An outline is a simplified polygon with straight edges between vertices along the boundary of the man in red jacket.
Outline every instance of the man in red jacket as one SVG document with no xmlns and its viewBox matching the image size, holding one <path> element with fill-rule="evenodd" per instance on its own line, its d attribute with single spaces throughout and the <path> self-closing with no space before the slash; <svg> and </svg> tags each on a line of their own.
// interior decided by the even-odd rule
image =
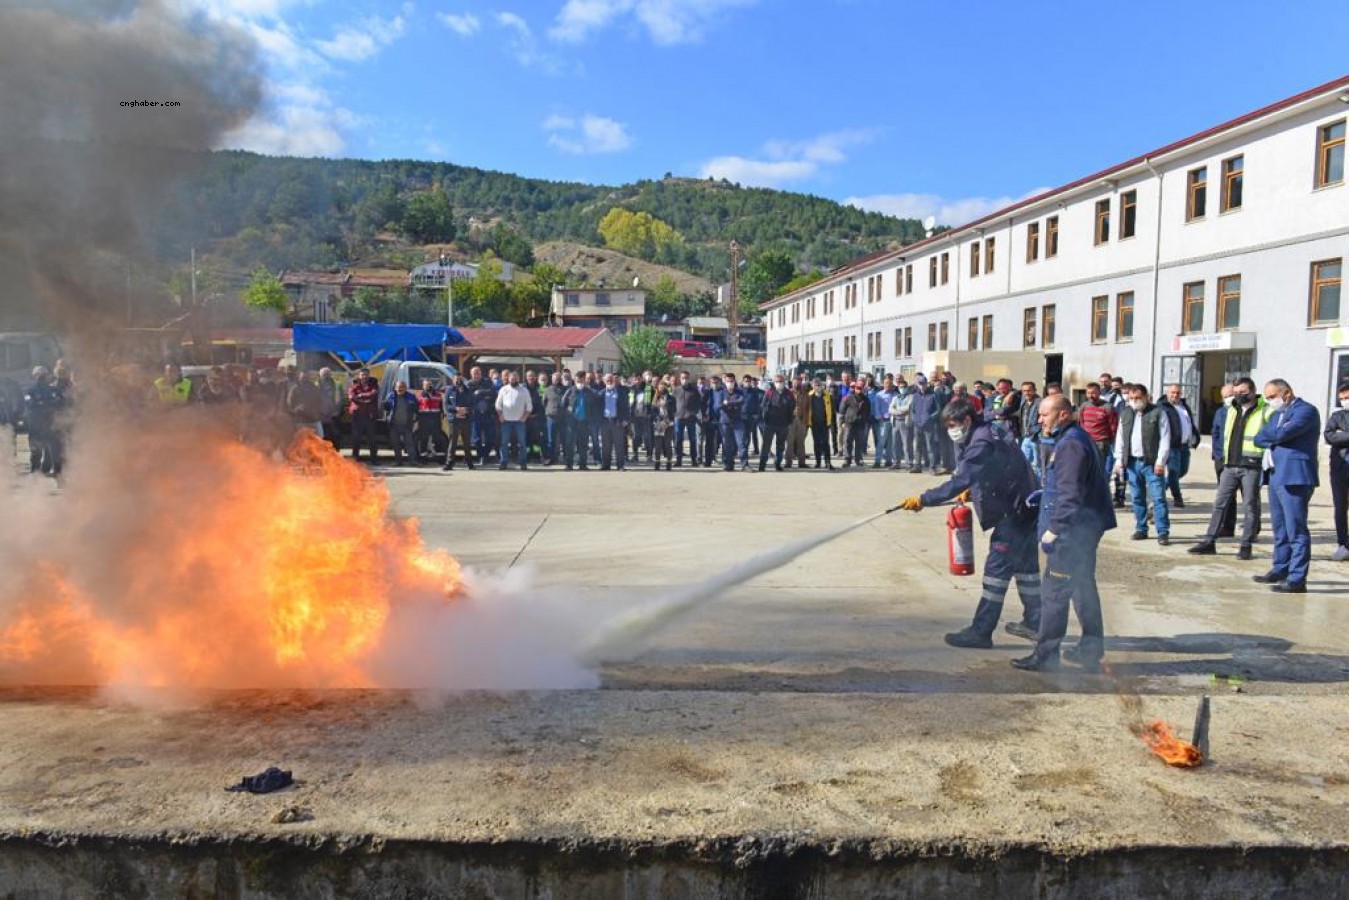
<svg viewBox="0 0 1349 900">
<path fill-rule="evenodd" d="M 377 460 L 376 428 L 375 423 L 381 414 L 380 407 L 379 384 L 370 374 L 369 369 L 362 367 L 348 389 L 349 409 L 352 420 L 352 460 L 359 459 L 363 439 L 367 443 L 370 462 Z"/>
<path fill-rule="evenodd" d="M 1113 448 L 1118 427 L 1118 413 L 1113 405 L 1102 399 L 1099 383 L 1088 383 L 1085 389 L 1086 398 L 1077 411 L 1078 423 L 1096 447 L 1108 477 L 1113 468 Z"/>
</svg>

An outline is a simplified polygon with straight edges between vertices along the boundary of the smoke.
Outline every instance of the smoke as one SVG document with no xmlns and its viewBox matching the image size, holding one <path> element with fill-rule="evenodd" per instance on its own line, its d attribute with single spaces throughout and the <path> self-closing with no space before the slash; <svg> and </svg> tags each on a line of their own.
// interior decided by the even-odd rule
<svg viewBox="0 0 1349 900">
<path fill-rule="evenodd" d="M 108 277 L 108 257 L 140 258 L 147 231 L 180 177 L 202 161 L 201 153 L 215 146 L 223 134 L 247 120 L 260 102 L 261 84 L 256 47 L 244 33 L 162 0 L 73 0 L 57 3 L 20 3 L 0 7 L 0 205 L 0 328 L 40 328 L 90 334 L 126 301 L 118 279 Z M 137 101 L 155 102 L 159 106 L 126 106 Z"/>
</svg>

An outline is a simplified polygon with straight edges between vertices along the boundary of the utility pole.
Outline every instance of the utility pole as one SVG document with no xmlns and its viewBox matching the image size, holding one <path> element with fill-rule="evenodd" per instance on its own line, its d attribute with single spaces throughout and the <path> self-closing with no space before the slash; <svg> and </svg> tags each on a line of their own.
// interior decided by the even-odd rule
<svg viewBox="0 0 1349 900">
<path fill-rule="evenodd" d="M 739 353 L 738 337 L 739 321 L 739 307 L 738 278 L 740 246 L 734 239 L 730 243 L 729 248 L 731 256 L 730 293 L 727 312 L 729 340 L 728 356 L 733 355 L 738 357 Z"/>
<path fill-rule="evenodd" d="M 191 272 L 191 308 L 195 311 L 197 303 L 197 281 L 196 283 L 197 272 L 195 262 L 195 246 L 191 250 L 190 264 Z"/>
<path fill-rule="evenodd" d="M 453 290 L 452 279 L 447 273 L 446 278 L 447 302 L 447 326 L 453 329 Z"/>
</svg>

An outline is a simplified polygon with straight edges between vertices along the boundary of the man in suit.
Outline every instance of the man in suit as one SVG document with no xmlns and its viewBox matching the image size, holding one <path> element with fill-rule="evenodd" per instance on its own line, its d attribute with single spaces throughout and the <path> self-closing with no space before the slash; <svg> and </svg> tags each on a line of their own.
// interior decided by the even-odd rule
<svg viewBox="0 0 1349 900">
<path fill-rule="evenodd" d="M 1311 540 L 1308 525 L 1308 509 L 1311 496 L 1318 483 L 1318 442 L 1321 431 L 1320 415 L 1315 407 L 1295 395 L 1289 384 L 1282 379 L 1273 379 L 1266 383 L 1263 391 L 1266 403 L 1271 412 L 1270 418 L 1254 439 L 1255 446 L 1269 450 L 1274 465 L 1269 477 L 1271 515 L 1275 537 L 1272 566 L 1269 572 L 1252 578 L 1258 583 L 1269 584 L 1273 591 L 1281 593 L 1305 593 L 1310 557 Z"/>
</svg>

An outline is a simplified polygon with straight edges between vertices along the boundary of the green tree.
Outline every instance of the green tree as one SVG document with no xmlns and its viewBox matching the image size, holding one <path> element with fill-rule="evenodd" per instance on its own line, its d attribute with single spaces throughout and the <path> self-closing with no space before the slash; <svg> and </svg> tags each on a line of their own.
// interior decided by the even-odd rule
<svg viewBox="0 0 1349 900">
<path fill-rule="evenodd" d="M 662 276 L 648 294 L 647 303 L 647 314 L 651 316 L 660 316 L 664 315 L 674 318 L 683 318 L 686 305 L 686 299 L 679 289 L 673 278 L 667 273 Z"/>
<path fill-rule="evenodd" d="M 280 279 L 263 268 L 260 267 L 253 272 L 249 283 L 242 293 L 243 302 L 248 306 L 255 309 L 270 310 L 283 314 L 289 305 L 287 293 Z"/>
<path fill-rule="evenodd" d="M 408 201 L 401 225 L 403 234 L 420 243 L 445 242 L 453 240 L 455 232 L 451 207 L 444 191 L 437 187 L 430 190 L 417 193 Z"/>
<path fill-rule="evenodd" d="M 526 326 L 538 326 L 547 316 L 550 308 L 551 290 L 551 282 L 545 281 L 536 275 L 527 275 L 517 278 L 509 284 L 509 298 L 507 302 L 507 320 L 515 324 Z"/>
<path fill-rule="evenodd" d="M 740 281 L 740 293 L 742 298 L 747 298 L 757 303 L 771 299 L 783 285 L 789 282 L 796 274 L 795 266 L 790 254 L 780 250 L 770 250 L 755 255 L 751 259 Z"/>
<path fill-rule="evenodd" d="M 655 328 L 644 325 L 635 327 L 628 333 L 617 339 L 623 354 L 620 367 L 623 374 L 628 375 L 636 374 L 649 370 L 656 374 L 664 374 L 672 370 L 673 358 L 666 348 L 667 340 L 666 334 Z"/>
<path fill-rule="evenodd" d="M 500 278 L 503 266 L 489 254 L 480 262 L 477 274 L 473 279 L 457 282 L 454 287 L 455 322 L 482 321 L 502 321 L 507 319 L 509 313 L 510 289 Z"/>
<path fill-rule="evenodd" d="M 820 280 L 824 277 L 824 272 L 814 269 L 798 275 L 779 288 L 776 296 L 793 292 L 801 288 Z"/>
<path fill-rule="evenodd" d="M 658 254 L 668 253 L 670 248 L 684 243 L 682 236 L 667 224 L 645 212 L 633 212 L 622 207 L 613 207 L 600 221 L 598 229 L 607 246 L 622 253 L 648 260 L 654 260 Z"/>
</svg>

